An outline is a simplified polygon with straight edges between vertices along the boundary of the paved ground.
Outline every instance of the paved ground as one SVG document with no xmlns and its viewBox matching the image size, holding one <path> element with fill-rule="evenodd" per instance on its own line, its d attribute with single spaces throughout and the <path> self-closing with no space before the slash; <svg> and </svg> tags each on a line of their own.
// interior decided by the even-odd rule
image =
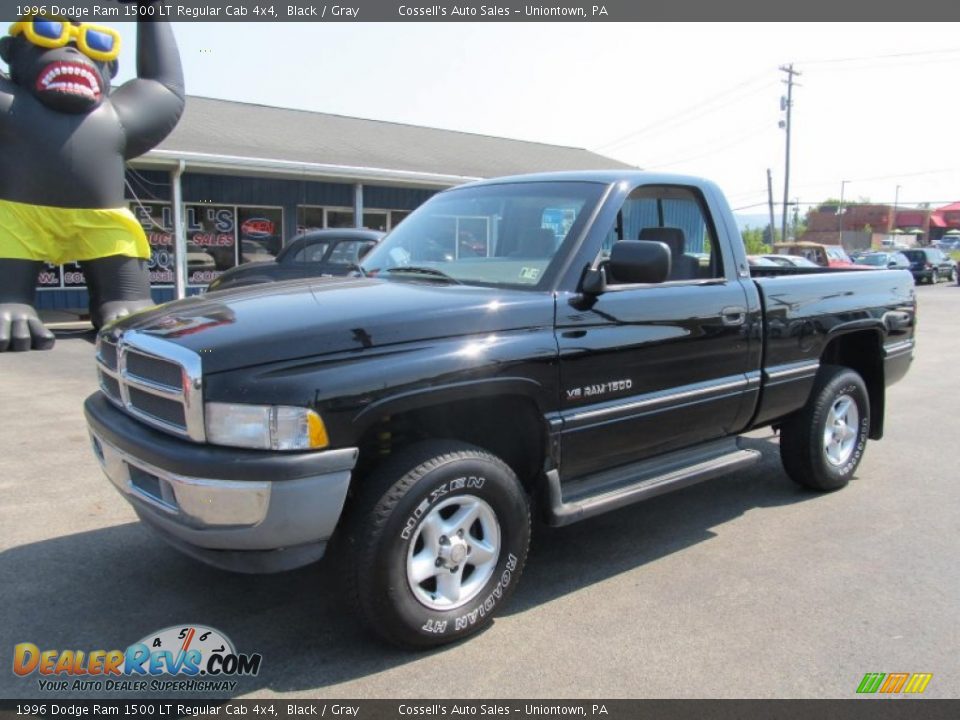
<svg viewBox="0 0 960 720">
<path fill-rule="evenodd" d="M 80 404 L 95 388 L 90 335 L 61 333 L 54 352 L 0 356 L 0 492 L 0 667 L 10 668 L 13 644 L 27 640 L 45 648 L 121 649 L 152 631 L 179 623 L 201 623 L 224 630 L 242 651 L 264 653 L 261 676 L 242 682 L 237 693 L 250 696 L 329 697 L 851 697 L 864 672 L 933 672 L 926 696 L 960 697 L 960 483 L 956 472 L 960 431 L 957 417 L 960 287 L 919 287 L 920 302 L 919 355 L 909 376 L 890 390 L 886 440 L 870 445 L 856 480 L 842 492 L 817 496 L 794 487 L 780 467 L 775 439 L 762 432 L 750 440 L 764 455 L 764 462 L 748 472 L 691 488 L 562 530 L 545 530 L 535 537 L 526 573 L 511 606 L 488 632 L 466 643 L 425 655 L 387 649 L 346 619 L 335 599 L 338 579 L 326 564 L 270 578 L 235 576 L 205 568 L 154 541 L 102 475 L 90 451 Z M 38 696 L 36 681 L 17 678 L 0 669 L 0 697 Z"/>
</svg>

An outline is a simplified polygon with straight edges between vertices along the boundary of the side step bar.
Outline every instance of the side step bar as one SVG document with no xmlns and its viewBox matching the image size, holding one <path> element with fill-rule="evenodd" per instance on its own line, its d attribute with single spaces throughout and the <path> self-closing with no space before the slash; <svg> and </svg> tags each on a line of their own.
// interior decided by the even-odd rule
<svg viewBox="0 0 960 720">
<path fill-rule="evenodd" d="M 548 509 L 548 524 L 555 526 L 563 526 L 674 490 L 751 466 L 761 459 L 759 451 L 740 448 L 736 438 L 732 438 L 708 443 L 611 470 L 561 486 L 558 470 L 547 471 Z"/>
</svg>

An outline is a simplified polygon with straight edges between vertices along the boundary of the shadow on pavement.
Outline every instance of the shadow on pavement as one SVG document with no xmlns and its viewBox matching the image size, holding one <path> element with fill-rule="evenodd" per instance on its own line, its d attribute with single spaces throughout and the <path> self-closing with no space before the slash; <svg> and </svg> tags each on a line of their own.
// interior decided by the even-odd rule
<svg viewBox="0 0 960 720">
<path fill-rule="evenodd" d="M 241 653 L 261 652 L 264 659 L 260 676 L 241 679 L 236 693 L 248 693 L 264 687 L 277 692 L 317 689 L 370 675 L 425 657 L 386 646 L 367 634 L 340 604 L 335 563 L 327 561 L 293 572 L 269 576 L 235 575 L 206 567 L 172 550 L 135 522 L 13 548 L 0 555 L 0 606 L 6 609 L 0 652 L 11 653 L 15 642 L 32 642 L 44 649 L 123 649 L 155 630 L 178 624 L 204 624 L 225 632 Z M 538 526 L 523 579 L 506 613 L 516 614 L 714 537 L 711 527 L 728 521 L 753 508 L 786 505 L 817 497 L 795 487 L 781 469 L 775 442 L 747 438 L 745 445 L 763 451 L 763 461 L 749 471 L 696 486 L 560 530 Z M 37 697 L 37 675 L 22 679 L 0 672 L 0 697 Z M 433 652 L 468 652 L 469 643 Z"/>
</svg>

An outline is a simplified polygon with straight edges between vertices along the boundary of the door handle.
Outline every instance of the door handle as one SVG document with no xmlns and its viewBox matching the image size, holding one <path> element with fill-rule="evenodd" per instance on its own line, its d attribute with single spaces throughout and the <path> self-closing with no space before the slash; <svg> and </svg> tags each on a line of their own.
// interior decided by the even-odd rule
<svg viewBox="0 0 960 720">
<path fill-rule="evenodd" d="M 722 321 L 725 326 L 739 326 L 745 324 L 747 309 L 740 306 L 731 306 L 729 307 L 725 307 L 721 312 L 721 317 Z"/>
</svg>

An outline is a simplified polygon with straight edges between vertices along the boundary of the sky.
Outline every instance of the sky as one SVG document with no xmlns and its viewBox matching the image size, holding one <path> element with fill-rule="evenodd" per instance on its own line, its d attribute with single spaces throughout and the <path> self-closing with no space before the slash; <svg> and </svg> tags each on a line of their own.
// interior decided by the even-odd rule
<svg viewBox="0 0 960 720">
<path fill-rule="evenodd" d="M 790 198 L 805 207 L 840 194 L 843 180 L 845 200 L 940 205 L 960 200 L 960 31 L 960 24 L 782 23 L 778 24 L 522 23 L 196 23 L 174 23 L 189 94 L 580 147 L 641 167 L 708 177 L 720 184 L 738 213 L 766 213 L 766 169 L 772 169 L 778 223 L 783 194 L 785 134 L 778 126 L 784 75 L 777 67 L 791 63 L 800 72 L 794 92 Z M 134 74 L 135 25 L 118 23 L 124 42 L 119 83 Z"/>
</svg>

